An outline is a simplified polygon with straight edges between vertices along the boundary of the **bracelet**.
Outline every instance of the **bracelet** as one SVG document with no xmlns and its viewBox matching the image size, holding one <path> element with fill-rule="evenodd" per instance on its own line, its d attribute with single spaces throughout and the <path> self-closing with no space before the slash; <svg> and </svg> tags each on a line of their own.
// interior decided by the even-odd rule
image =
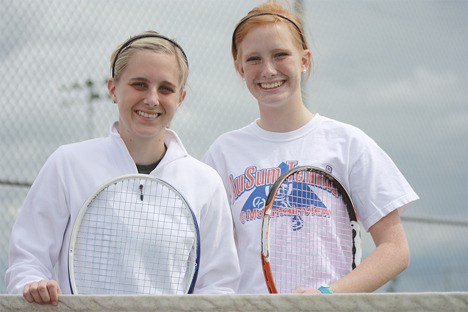
<svg viewBox="0 0 468 312">
<path fill-rule="evenodd" d="M 317 289 L 323 294 L 333 294 L 333 291 L 331 287 L 327 285 L 324 285 Z"/>
</svg>

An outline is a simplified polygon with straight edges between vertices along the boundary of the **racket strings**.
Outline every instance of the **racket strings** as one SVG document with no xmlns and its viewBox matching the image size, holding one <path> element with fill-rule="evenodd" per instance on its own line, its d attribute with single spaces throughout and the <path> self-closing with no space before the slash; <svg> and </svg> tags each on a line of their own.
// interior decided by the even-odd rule
<svg viewBox="0 0 468 312">
<path fill-rule="evenodd" d="M 272 207 L 272 211 L 269 223 L 269 247 L 270 263 L 276 287 L 280 293 L 289 293 L 300 287 L 306 287 L 317 288 L 324 284 L 327 284 L 351 271 L 353 239 L 347 208 L 340 193 L 332 192 L 328 188 L 324 188 L 312 183 L 298 182 L 285 179 L 282 185 L 278 188 L 277 195 Z M 328 181 L 324 181 L 327 186 Z"/>
<path fill-rule="evenodd" d="M 106 188 L 97 195 L 88 207 L 80 226 L 75 244 L 74 266 L 76 286 L 80 293 L 141 294 L 186 293 L 191 268 L 194 260 L 191 256 L 196 246 L 196 234 L 191 213 L 183 200 L 171 189 L 164 185 L 151 180 L 145 181 L 135 180 L 122 180 Z"/>
</svg>

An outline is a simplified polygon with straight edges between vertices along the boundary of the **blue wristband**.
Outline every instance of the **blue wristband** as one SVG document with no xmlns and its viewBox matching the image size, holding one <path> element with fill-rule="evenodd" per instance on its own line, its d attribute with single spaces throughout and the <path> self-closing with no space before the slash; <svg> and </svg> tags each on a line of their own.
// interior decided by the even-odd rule
<svg viewBox="0 0 468 312">
<path fill-rule="evenodd" d="M 331 287 L 327 285 L 323 285 L 325 286 L 321 286 L 318 290 L 323 294 L 333 294 L 333 292 Z"/>
</svg>

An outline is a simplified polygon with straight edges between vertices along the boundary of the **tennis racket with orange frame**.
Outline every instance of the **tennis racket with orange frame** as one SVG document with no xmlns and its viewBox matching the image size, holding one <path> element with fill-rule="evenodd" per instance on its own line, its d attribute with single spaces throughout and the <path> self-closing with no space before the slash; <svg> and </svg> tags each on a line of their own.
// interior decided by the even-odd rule
<svg viewBox="0 0 468 312">
<path fill-rule="evenodd" d="M 291 293 L 300 288 L 317 288 L 329 284 L 352 271 L 360 263 L 362 254 L 360 232 L 360 228 L 352 201 L 346 190 L 336 178 L 322 169 L 310 166 L 301 166 L 292 169 L 280 176 L 270 190 L 265 206 L 262 225 L 261 252 L 262 264 L 266 283 L 270 293 Z"/>
</svg>

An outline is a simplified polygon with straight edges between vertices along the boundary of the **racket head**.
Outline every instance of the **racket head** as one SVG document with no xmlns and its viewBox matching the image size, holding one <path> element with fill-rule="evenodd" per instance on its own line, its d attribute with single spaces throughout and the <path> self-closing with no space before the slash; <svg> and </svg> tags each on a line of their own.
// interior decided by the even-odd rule
<svg viewBox="0 0 468 312">
<path fill-rule="evenodd" d="M 135 174 L 118 177 L 104 184 L 87 200 L 79 212 L 72 231 L 69 248 L 69 279 L 72 294 L 177 294 L 192 293 L 197 279 L 200 255 L 200 237 L 198 225 L 195 215 L 182 195 L 171 185 L 160 179 L 145 174 Z"/>
<path fill-rule="evenodd" d="M 262 266 L 267 286 L 270 293 L 290 293 L 300 287 L 316 289 L 323 285 L 328 284 L 352 271 L 360 262 L 362 253 L 361 249 L 360 230 L 355 210 L 349 194 L 337 179 L 329 173 L 319 168 L 310 166 L 301 166 L 292 169 L 281 175 L 270 189 L 265 205 L 262 223 L 261 252 Z"/>
</svg>

